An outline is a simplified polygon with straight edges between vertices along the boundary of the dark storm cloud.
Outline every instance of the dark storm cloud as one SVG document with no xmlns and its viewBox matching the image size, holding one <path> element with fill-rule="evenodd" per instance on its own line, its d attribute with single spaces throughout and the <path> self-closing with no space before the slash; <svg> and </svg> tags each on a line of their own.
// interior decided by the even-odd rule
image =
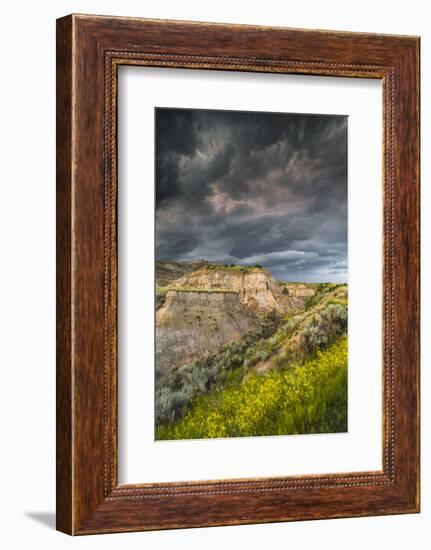
<svg viewBox="0 0 431 550">
<path fill-rule="evenodd" d="M 321 281 L 345 281 L 347 277 L 347 117 L 339 116 L 167 109 L 156 109 L 156 255 L 158 259 L 187 260 L 202 258 L 221 263 L 258 264 L 268 268 L 275 277 L 286 280 Z"/>
</svg>

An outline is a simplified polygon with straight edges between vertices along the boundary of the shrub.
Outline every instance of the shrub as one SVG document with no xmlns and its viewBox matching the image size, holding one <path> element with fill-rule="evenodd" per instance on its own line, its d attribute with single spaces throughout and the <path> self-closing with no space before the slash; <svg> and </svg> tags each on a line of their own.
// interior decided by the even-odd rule
<svg viewBox="0 0 431 550">
<path fill-rule="evenodd" d="M 337 336 L 343 334 L 346 330 L 348 317 L 347 306 L 339 304 L 328 304 L 325 310 L 314 316 L 310 323 L 303 330 L 301 336 L 303 345 L 307 352 L 312 353 L 326 345 Z"/>
<path fill-rule="evenodd" d="M 328 336 L 320 325 L 316 325 L 312 323 L 305 328 L 302 334 L 303 342 L 305 349 L 310 353 L 321 347 L 328 342 Z"/>
<path fill-rule="evenodd" d="M 174 421 L 181 416 L 190 397 L 185 390 L 175 391 L 170 391 L 169 388 L 162 388 L 156 391 L 156 424 L 160 424 Z"/>
<path fill-rule="evenodd" d="M 307 310 L 308 310 L 317 303 L 318 299 L 318 295 L 317 293 L 311 296 L 307 296 L 304 302 L 304 309 Z"/>
</svg>

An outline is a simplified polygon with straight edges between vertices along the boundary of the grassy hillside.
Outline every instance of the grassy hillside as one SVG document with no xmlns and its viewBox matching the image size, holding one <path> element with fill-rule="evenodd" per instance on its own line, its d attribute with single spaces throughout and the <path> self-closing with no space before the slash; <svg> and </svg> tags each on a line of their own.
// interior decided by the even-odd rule
<svg viewBox="0 0 431 550">
<path fill-rule="evenodd" d="M 237 342 L 227 346 L 216 353 L 179 368 L 166 376 L 156 370 L 156 423 L 158 427 L 177 421 L 186 414 L 192 404 L 199 396 L 222 390 L 233 382 L 240 382 L 252 372 L 262 375 L 269 371 L 295 364 L 304 360 L 334 341 L 347 331 L 347 290 L 344 285 L 330 289 L 323 289 L 318 294 L 317 301 L 307 309 L 297 314 L 280 316 L 273 313 L 264 318 L 259 329 L 246 335 Z"/>
<path fill-rule="evenodd" d="M 281 366 L 261 376 L 252 371 L 242 381 L 234 377 L 225 388 L 196 398 L 185 416 L 176 422 L 159 426 L 157 430 L 157 439 L 185 439 L 287 434 L 326 433 L 343 432 L 347 431 L 347 336 L 343 336 L 334 343 L 303 362 Z"/>
</svg>

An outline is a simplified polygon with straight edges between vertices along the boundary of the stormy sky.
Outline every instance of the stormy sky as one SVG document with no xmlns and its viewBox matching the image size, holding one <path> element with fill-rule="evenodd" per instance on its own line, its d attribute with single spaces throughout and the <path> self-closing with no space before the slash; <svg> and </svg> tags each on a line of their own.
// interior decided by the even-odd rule
<svg viewBox="0 0 431 550">
<path fill-rule="evenodd" d="M 183 260 L 204 259 L 222 264 L 261 265 L 269 270 L 276 279 L 288 281 L 321 282 L 347 282 L 347 116 L 178 109 L 156 109 L 156 260 Z"/>
</svg>

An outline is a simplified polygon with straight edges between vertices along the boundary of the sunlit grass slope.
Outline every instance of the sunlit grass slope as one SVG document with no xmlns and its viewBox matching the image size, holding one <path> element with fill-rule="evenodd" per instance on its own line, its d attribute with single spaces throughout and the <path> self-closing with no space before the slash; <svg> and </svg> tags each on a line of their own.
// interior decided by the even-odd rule
<svg viewBox="0 0 431 550">
<path fill-rule="evenodd" d="M 182 439 L 215 438 L 238 436 L 278 435 L 347 432 L 347 336 L 343 336 L 334 343 L 299 365 L 272 370 L 261 376 L 252 372 L 241 382 L 237 382 L 227 387 L 196 398 L 185 416 L 176 422 L 157 427 L 156 439 Z"/>
</svg>

